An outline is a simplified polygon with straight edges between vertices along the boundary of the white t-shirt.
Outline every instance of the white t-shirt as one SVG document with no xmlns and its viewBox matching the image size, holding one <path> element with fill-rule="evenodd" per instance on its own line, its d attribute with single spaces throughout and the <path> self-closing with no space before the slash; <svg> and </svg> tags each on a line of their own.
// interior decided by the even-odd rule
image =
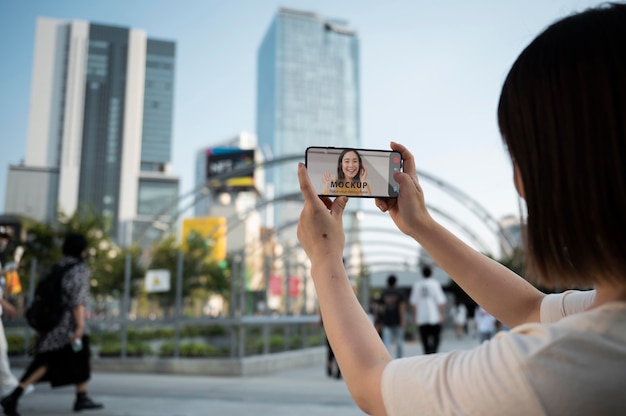
<svg viewBox="0 0 626 416">
<path fill-rule="evenodd" d="M 467 307 L 462 303 L 459 304 L 452 307 L 452 314 L 454 321 L 455 325 L 465 325 L 467 322 Z"/>
<path fill-rule="evenodd" d="M 570 291 L 546 296 L 541 305 L 541 323 L 524 324 L 501 333 L 471 350 L 410 357 L 393 360 L 384 370 L 382 381 L 382 394 L 388 416 L 410 415 L 626 415 L 626 400 L 623 395 L 626 384 L 626 302 L 612 302 L 590 310 L 584 311 L 593 301 L 594 291 L 581 292 Z"/>
<path fill-rule="evenodd" d="M 429 324 L 432 325 L 440 324 L 442 319 L 438 306 L 446 303 L 446 298 L 440 283 L 436 280 L 432 278 L 417 280 L 413 285 L 410 296 L 410 303 L 415 306 L 416 313 L 415 322 L 419 325 Z"/>
<path fill-rule="evenodd" d="M 494 316 L 488 313 L 485 309 L 481 307 L 477 307 L 475 313 L 475 320 L 478 333 L 494 333 L 496 330 L 496 320 Z"/>
</svg>

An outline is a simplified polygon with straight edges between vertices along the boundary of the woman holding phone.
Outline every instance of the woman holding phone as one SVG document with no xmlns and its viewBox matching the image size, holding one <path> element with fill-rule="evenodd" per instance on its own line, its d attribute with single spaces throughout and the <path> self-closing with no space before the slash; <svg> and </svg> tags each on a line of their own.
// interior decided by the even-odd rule
<svg viewBox="0 0 626 416">
<path fill-rule="evenodd" d="M 342 261 L 345 239 L 341 218 L 349 198 L 318 198 L 303 163 L 297 167 L 304 203 L 298 226 L 298 239 L 311 261 L 311 269 L 327 334 L 349 390 L 357 405 L 366 413 L 376 415 L 605 415 L 626 414 L 623 390 L 626 381 L 626 255 L 626 102 L 626 3 L 612 3 L 571 15 L 552 24 L 532 41 L 515 61 L 504 82 L 497 113 L 500 131 L 512 162 L 513 182 L 524 203 L 526 278 L 559 293 L 544 294 L 527 280 L 465 244 L 436 221 L 428 211 L 411 151 L 395 142 L 390 147 L 403 155 L 403 171 L 393 174 L 400 186 L 399 198 L 376 199 L 377 208 L 389 214 L 399 230 L 415 239 L 461 288 L 509 329 L 472 349 L 396 359 L 392 359 L 351 288 Z"/>
</svg>

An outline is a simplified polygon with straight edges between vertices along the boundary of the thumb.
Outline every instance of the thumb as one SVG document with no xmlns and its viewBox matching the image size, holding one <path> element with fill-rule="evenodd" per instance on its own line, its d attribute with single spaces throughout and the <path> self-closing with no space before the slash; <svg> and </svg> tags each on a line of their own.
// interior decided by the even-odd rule
<svg viewBox="0 0 626 416">
<path fill-rule="evenodd" d="M 394 178 L 396 182 L 400 185 L 400 193 L 404 188 L 405 192 L 409 192 L 412 190 L 417 193 L 418 186 L 416 176 L 415 178 L 406 172 L 402 172 L 396 171 L 394 174 Z"/>
</svg>

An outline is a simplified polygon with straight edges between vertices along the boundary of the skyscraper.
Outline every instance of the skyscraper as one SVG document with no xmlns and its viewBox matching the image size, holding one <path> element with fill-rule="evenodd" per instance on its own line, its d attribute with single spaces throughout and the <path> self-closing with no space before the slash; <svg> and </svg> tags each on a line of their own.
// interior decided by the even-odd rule
<svg viewBox="0 0 626 416">
<path fill-rule="evenodd" d="M 348 27 L 347 22 L 335 19 L 326 19 L 318 14 L 281 8 L 274 18 L 260 46 L 258 53 L 257 97 L 257 134 L 260 148 L 267 160 L 293 155 L 304 155 L 307 146 L 361 147 L 359 107 L 360 96 L 359 79 L 359 42 L 356 32 Z M 294 162 L 287 162 L 267 170 L 266 177 L 270 189 L 274 189 L 273 196 L 278 199 L 299 192 Z M 300 209 L 295 202 L 284 201 L 275 205 L 275 228 L 295 219 Z"/>
<path fill-rule="evenodd" d="M 24 214 L 42 221 L 54 220 L 59 210 L 68 215 L 84 209 L 104 217 L 110 236 L 126 244 L 158 214 L 164 213 L 178 198 L 179 179 L 169 174 L 171 156 L 175 50 L 175 42 L 147 38 L 146 33 L 140 30 L 97 24 L 79 20 L 67 21 L 45 18 L 38 18 L 33 68 L 29 127 L 25 160 L 23 166 L 10 166 L 5 211 Z"/>
</svg>

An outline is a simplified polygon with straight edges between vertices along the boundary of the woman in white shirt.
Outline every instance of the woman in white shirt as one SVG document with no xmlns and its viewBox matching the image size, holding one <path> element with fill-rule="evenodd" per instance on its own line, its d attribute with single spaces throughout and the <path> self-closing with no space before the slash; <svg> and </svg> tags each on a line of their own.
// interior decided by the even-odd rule
<svg viewBox="0 0 626 416">
<path fill-rule="evenodd" d="M 298 237 L 309 258 L 327 334 L 352 397 L 364 412 L 375 415 L 458 414 L 491 415 L 587 414 L 602 415 L 626 414 L 623 390 L 626 381 L 626 255 L 626 129 L 626 4 L 611 4 L 569 16 L 548 27 L 520 55 L 510 70 L 503 87 L 498 110 L 499 127 L 513 163 L 514 184 L 526 204 L 526 276 L 545 286 L 591 288 L 587 291 L 574 291 L 545 295 L 524 279 L 463 243 L 430 216 L 416 173 L 414 157 L 404 146 L 391 142 L 391 149 L 402 153 L 404 171 L 393 174 L 401 189 L 397 199 L 376 199 L 378 208 L 388 213 L 401 231 L 414 238 L 464 291 L 510 329 L 471 350 L 427 355 L 392 360 L 351 289 L 342 261 L 345 238 L 341 219 L 348 197 L 318 198 L 302 163 L 297 170 L 305 201 L 298 226 Z"/>
</svg>

